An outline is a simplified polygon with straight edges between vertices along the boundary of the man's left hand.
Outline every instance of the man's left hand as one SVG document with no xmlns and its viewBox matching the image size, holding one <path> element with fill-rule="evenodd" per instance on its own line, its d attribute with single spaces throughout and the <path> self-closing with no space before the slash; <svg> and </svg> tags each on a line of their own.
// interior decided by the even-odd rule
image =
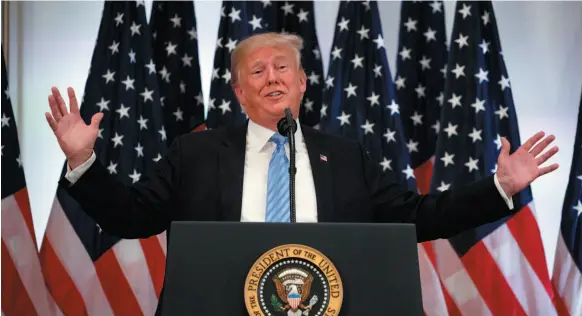
<svg viewBox="0 0 582 316">
<path fill-rule="evenodd" d="M 499 183 L 506 194 L 510 198 L 526 187 L 536 179 L 541 176 L 558 169 L 558 163 L 543 167 L 539 166 L 557 153 L 559 148 L 556 145 L 549 150 L 542 154 L 545 149 L 555 138 L 552 134 L 539 142 L 546 134 L 542 131 L 537 133 L 529 139 L 511 155 L 509 153 L 510 149 L 510 145 L 507 139 L 503 137 L 501 138 L 502 144 L 501 151 L 498 160 L 497 172 L 496 172 Z"/>
</svg>

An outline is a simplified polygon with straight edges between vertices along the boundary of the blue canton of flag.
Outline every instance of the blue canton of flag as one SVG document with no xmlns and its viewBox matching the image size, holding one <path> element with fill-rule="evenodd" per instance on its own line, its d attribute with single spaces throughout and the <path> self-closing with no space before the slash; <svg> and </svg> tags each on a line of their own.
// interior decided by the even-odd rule
<svg viewBox="0 0 582 316">
<path fill-rule="evenodd" d="M 328 73 L 325 83 L 321 123 L 321 130 L 357 140 L 367 149 L 371 157 L 377 161 L 393 181 L 406 184 L 412 189 L 416 189 L 413 171 L 410 165 L 408 152 L 404 139 L 399 106 L 396 102 L 394 88 L 387 60 L 378 8 L 375 1 L 364 2 L 341 2 L 338 14 Z"/>
<path fill-rule="evenodd" d="M 111 174 L 127 185 L 135 184 L 152 169 L 165 152 L 167 138 L 159 97 L 156 66 L 153 58 L 152 41 L 143 1 L 105 1 L 98 35 L 80 109 L 80 115 L 87 124 L 98 111 L 104 114 L 94 148 L 97 159 Z M 139 240 L 123 240 L 104 231 L 84 211 L 81 206 L 59 186 L 43 244 L 43 264 L 47 283 L 53 296 L 65 314 L 126 315 L 154 314 L 162 281 L 165 259 L 162 247 L 166 246 L 155 237 Z M 65 163 L 62 175 L 68 170 Z M 67 277 L 62 277 L 62 271 L 66 271 Z"/>
<path fill-rule="evenodd" d="M 437 136 L 440 129 L 439 121 L 440 111 L 444 101 L 444 90 L 447 56 L 447 45 L 443 1 L 423 2 L 402 1 L 401 8 L 398 53 L 396 62 L 397 70 L 395 82 L 397 99 L 401 107 L 401 115 L 412 168 L 414 169 L 420 192 L 428 194 L 432 172 L 432 164 L 431 160 L 435 151 Z"/>
<path fill-rule="evenodd" d="M 215 53 L 213 71 L 211 79 L 210 97 L 208 107 L 207 128 L 214 128 L 234 125 L 244 122 L 247 118 L 240 105 L 232 89 L 231 61 L 231 53 L 239 42 L 251 35 L 276 30 L 273 20 L 276 16 L 275 8 L 270 1 L 224 1 L 221 10 L 221 17 Z"/>
<path fill-rule="evenodd" d="M 552 281 L 556 289 L 560 302 L 559 308 L 560 314 L 578 315 L 582 314 L 582 97 L 580 102 L 572 163 L 567 190 L 564 198 L 560 230 L 556 251 Z"/>
<path fill-rule="evenodd" d="M 190 132 L 204 122 L 204 100 L 202 95 L 198 47 L 198 38 L 194 5 L 193 1 L 154 1 L 152 8 L 151 25 L 153 39 L 154 61 L 157 67 L 158 79 L 160 90 L 160 98 L 168 143 L 172 142 L 177 135 Z"/>
<path fill-rule="evenodd" d="M 323 75 L 323 67 L 316 29 L 313 1 L 279 1 L 275 3 L 278 6 L 276 22 L 278 31 L 296 34 L 302 37 L 304 41 L 304 45 L 302 53 L 302 64 L 307 76 L 307 89 L 304 95 L 299 118 L 301 124 L 313 127 L 317 126 L 320 120 L 321 113 L 322 92 L 324 80 Z"/>
<path fill-rule="evenodd" d="M 445 92 L 435 156 L 435 162 L 431 184 L 431 192 L 443 192 L 491 176 L 497 171 L 497 160 L 502 146 L 501 137 L 506 137 L 512 147 L 508 150 L 511 154 L 521 145 L 517 118 L 512 96 L 511 85 L 504 61 L 492 3 L 488 1 L 478 2 L 458 1 L 456 5 L 455 18 L 446 73 Z M 529 314 L 541 312 L 545 315 L 556 314 L 551 299 L 551 286 L 544 258 L 544 253 L 539 229 L 533 211 L 533 201 L 530 186 L 512 197 L 515 215 L 462 233 L 449 240 L 470 278 L 465 278 L 465 282 L 451 289 L 451 295 L 458 301 L 466 297 L 466 293 L 458 288 L 476 288 L 476 297 L 480 296 L 491 314 Z M 475 309 L 466 312 L 477 313 Z"/>
</svg>

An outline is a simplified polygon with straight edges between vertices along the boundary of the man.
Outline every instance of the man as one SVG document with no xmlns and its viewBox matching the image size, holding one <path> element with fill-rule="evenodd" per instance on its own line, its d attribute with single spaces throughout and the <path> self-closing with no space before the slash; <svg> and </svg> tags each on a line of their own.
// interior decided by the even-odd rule
<svg viewBox="0 0 582 316">
<path fill-rule="evenodd" d="M 116 180 L 96 158 L 93 149 L 103 113 L 96 113 L 88 126 L 81 119 L 74 91 L 69 87 L 70 113 L 56 87 L 48 98 L 52 114 L 46 112 L 46 118 L 67 158 L 69 170 L 61 183 L 103 230 L 123 238 L 144 238 L 169 230 L 171 221 L 289 221 L 288 172 L 288 146 L 285 138 L 277 133 L 276 123 L 284 116 L 284 108 L 290 108 L 296 120 L 306 85 L 306 75 L 300 64 L 301 38 L 287 34 L 267 33 L 253 36 L 241 42 L 232 53 L 232 74 L 233 88 L 240 103 L 249 117 L 249 121 L 241 126 L 194 133 L 179 137 L 148 177 L 131 186 L 126 186 Z M 514 212 L 511 198 L 538 177 L 558 168 L 557 164 L 539 167 L 557 152 L 557 146 L 541 154 L 554 139 L 552 135 L 542 140 L 544 132 L 537 133 L 509 156 L 509 142 L 504 138 L 495 176 L 434 196 L 419 195 L 387 180 L 377 162 L 371 161 L 364 150 L 357 142 L 323 133 L 299 124 L 295 135 L 297 146 L 296 202 L 297 222 L 404 222 L 416 224 L 418 242 L 450 237 L 462 231 L 500 219 Z"/>
</svg>

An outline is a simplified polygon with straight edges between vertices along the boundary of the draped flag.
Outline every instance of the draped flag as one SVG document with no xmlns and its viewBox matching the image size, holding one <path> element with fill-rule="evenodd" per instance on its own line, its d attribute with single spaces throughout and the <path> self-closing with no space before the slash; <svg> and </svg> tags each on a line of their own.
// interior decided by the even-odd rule
<svg viewBox="0 0 582 316">
<path fill-rule="evenodd" d="M 157 67 L 160 99 L 166 130 L 167 142 L 171 143 L 175 137 L 199 127 L 204 123 L 204 101 L 201 86 L 201 75 L 198 50 L 198 41 L 194 5 L 193 1 L 154 1 L 152 8 L 152 13 L 150 21 L 153 39 L 154 61 Z"/>
<path fill-rule="evenodd" d="M 223 1 L 218 37 L 216 44 L 213 70 L 211 79 L 210 96 L 208 105 L 207 128 L 214 128 L 233 125 L 244 122 L 247 118 L 236 98 L 231 86 L 232 75 L 230 71 L 231 63 L 230 59 L 231 53 L 239 42 L 251 35 L 276 30 L 273 20 L 276 16 L 275 6 L 269 1 Z"/>
<path fill-rule="evenodd" d="M 2 241 L 1 277 L 2 295 L 1 301 L 2 309 L 2 315 L 10 316 L 15 315 L 62 315 L 45 287 L 39 257 L 32 216 L 20 152 L 17 127 L 12 107 L 8 85 L 8 77 L 2 48 L 2 78 L 1 129 L 2 201 L 1 213 L 2 225 L 1 237 Z"/>
<path fill-rule="evenodd" d="M 466 183 L 492 176 L 496 171 L 496 165 L 501 146 L 501 137 L 506 137 L 511 145 L 510 153 L 514 151 L 521 145 L 517 119 L 512 97 L 511 85 L 503 58 L 493 6 L 490 1 L 476 2 L 458 1 L 456 5 L 442 112 L 435 156 L 435 162 L 431 187 L 431 192 L 440 192 L 458 187 Z M 449 245 L 438 244 L 435 248 L 437 271 L 444 285 L 462 314 L 473 315 L 557 315 L 552 299 L 553 295 L 539 229 L 533 210 L 532 190 L 528 187 L 513 197 L 514 208 L 520 211 L 513 216 L 467 231 L 449 239 Z"/>
<path fill-rule="evenodd" d="M 439 123 L 440 111 L 444 101 L 443 93 L 445 81 L 447 54 L 447 44 L 445 24 L 444 6 L 442 1 L 426 2 L 420 2 L 402 1 L 401 8 L 397 64 L 397 72 L 395 82 L 397 99 L 401 107 L 401 115 L 411 163 L 421 193 L 428 193 L 430 188 L 430 179 L 432 175 L 432 166 L 437 134 L 440 128 Z"/>
<path fill-rule="evenodd" d="M 572 163 L 567 190 L 565 196 L 563 206 L 560 229 L 560 233 L 556 249 L 552 281 L 557 293 L 558 309 L 560 315 L 582 315 L 582 97 L 580 103 Z"/>
<path fill-rule="evenodd" d="M 440 114 L 443 103 L 447 56 L 447 47 L 444 6 L 442 1 L 425 2 L 401 1 L 401 7 L 398 52 L 396 63 L 397 71 L 395 82 L 397 99 L 401 106 L 402 120 L 411 165 L 414 171 L 419 193 L 429 193 L 437 135 L 440 129 Z M 428 315 L 456 315 L 460 314 L 449 294 L 442 284 L 435 269 L 435 259 L 433 244 L 447 242 L 443 240 L 438 240 L 418 244 L 419 264 L 422 287 L 424 311 Z"/>
<path fill-rule="evenodd" d="M 394 88 L 387 60 L 378 8 L 375 1 L 367 2 L 342 2 L 339 9 L 323 99 L 323 104 L 329 104 L 329 108 L 322 107 L 321 130 L 344 136 L 358 141 L 368 150 L 371 157 L 376 160 L 393 181 L 408 185 L 411 189 L 416 187 L 413 171 L 410 166 L 408 153 L 404 139 L 404 135 L 400 117 L 399 106 L 396 102 Z"/>
<path fill-rule="evenodd" d="M 278 1 L 271 4 L 278 6 L 276 24 L 277 31 L 290 33 L 300 35 L 304 41 L 304 45 L 302 53 L 302 64 L 307 76 L 307 86 L 302 103 L 299 117 L 299 121 L 307 126 L 316 127 L 320 121 L 323 86 L 324 81 L 323 74 L 323 67 L 316 29 L 315 21 L 314 6 L 313 1 Z"/>
<path fill-rule="evenodd" d="M 98 35 L 80 109 L 83 120 L 88 124 L 94 113 L 104 112 L 95 146 L 96 158 L 106 167 L 110 173 L 126 184 L 136 183 L 163 155 L 167 139 L 159 99 L 156 68 L 153 58 L 151 33 L 147 22 L 145 9 L 143 1 L 105 1 Z M 59 185 L 54 201 L 41 250 L 41 260 L 46 282 L 58 305 L 66 315 L 154 315 L 164 276 L 166 243 L 165 236 L 160 235 L 140 240 L 122 240 L 103 231 Z M 68 170 L 65 163 L 62 176 Z"/>
</svg>

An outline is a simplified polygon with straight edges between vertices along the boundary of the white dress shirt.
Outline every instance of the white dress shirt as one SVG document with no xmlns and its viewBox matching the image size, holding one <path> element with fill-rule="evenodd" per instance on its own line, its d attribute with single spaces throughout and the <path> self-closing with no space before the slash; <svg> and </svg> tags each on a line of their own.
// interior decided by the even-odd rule
<svg viewBox="0 0 582 316">
<path fill-rule="evenodd" d="M 247 134 L 242 199 L 241 222 L 264 222 L 266 213 L 266 203 L 269 161 L 277 145 L 268 141 L 274 132 L 249 120 Z M 317 222 L 317 203 L 311 166 L 307 150 L 299 123 L 295 134 L 296 154 L 296 173 L 295 182 L 296 222 Z M 87 161 L 73 170 L 67 165 L 67 172 L 64 176 L 71 184 L 75 183 L 96 159 L 95 152 Z M 496 174 L 493 180 L 500 194 L 510 209 L 514 208 L 512 200 L 507 198 L 499 183 Z M 289 160 L 289 144 L 285 144 L 286 154 Z"/>
</svg>

